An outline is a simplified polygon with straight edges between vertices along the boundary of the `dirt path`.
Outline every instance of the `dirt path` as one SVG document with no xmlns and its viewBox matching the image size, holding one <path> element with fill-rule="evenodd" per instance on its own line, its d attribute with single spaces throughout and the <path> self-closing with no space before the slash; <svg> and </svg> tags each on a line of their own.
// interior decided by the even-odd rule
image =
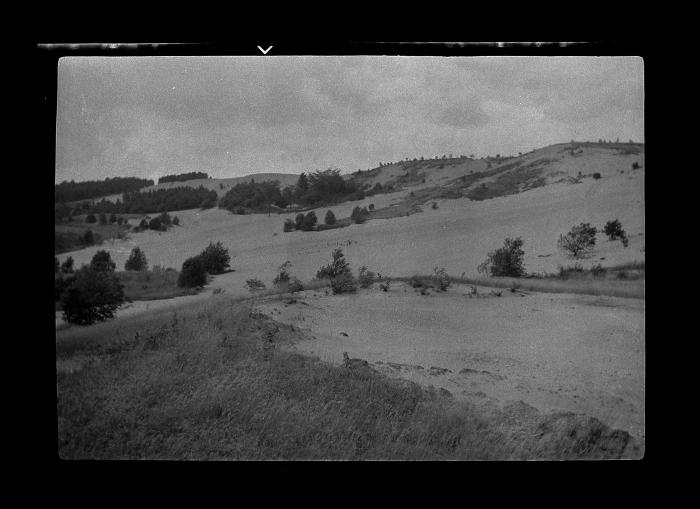
<svg viewBox="0 0 700 509">
<path fill-rule="evenodd" d="M 644 300 L 561 294 L 532 294 L 524 296 L 503 292 L 502 297 L 486 296 L 492 289 L 480 288 L 481 298 L 468 298 L 466 286 L 452 286 L 448 293 L 421 296 L 407 285 L 395 285 L 388 294 L 374 289 L 347 296 L 326 296 L 321 292 L 307 292 L 307 296 L 293 304 L 274 302 L 262 304 L 259 309 L 276 320 L 308 330 L 313 339 L 295 343 L 294 349 L 334 363 L 341 363 L 343 353 L 368 360 L 375 368 L 387 374 L 449 390 L 455 397 L 485 404 L 500 404 L 521 400 L 544 412 L 562 410 L 591 415 L 612 427 L 626 430 L 644 444 L 645 345 L 644 340 Z"/>
</svg>

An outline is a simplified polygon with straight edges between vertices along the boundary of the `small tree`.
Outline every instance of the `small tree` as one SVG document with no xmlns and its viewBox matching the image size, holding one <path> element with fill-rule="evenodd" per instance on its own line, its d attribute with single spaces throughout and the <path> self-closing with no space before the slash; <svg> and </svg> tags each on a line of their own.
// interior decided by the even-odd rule
<svg viewBox="0 0 700 509">
<path fill-rule="evenodd" d="M 173 220 L 172 218 L 172 224 L 175 226 L 179 226 L 180 222 L 179 218 L 177 216 L 174 216 Z"/>
<path fill-rule="evenodd" d="M 370 205 L 369 203 L 368 209 L 371 211 L 375 209 L 375 206 L 372 202 Z"/>
<path fill-rule="evenodd" d="M 64 262 L 61 266 L 61 272 L 65 274 L 73 273 L 74 269 L 74 260 L 70 255 Z"/>
<path fill-rule="evenodd" d="M 125 270 L 141 271 L 145 271 L 148 267 L 148 263 L 145 255 L 141 249 L 137 246 L 132 249 L 130 255 L 125 264 Z"/>
<path fill-rule="evenodd" d="M 110 225 L 111 224 L 117 222 L 117 217 L 115 213 L 112 213 L 109 218 Z"/>
<path fill-rule="evenodd" d="M 206 272 L 213 274 L 219 274 L 224 272 L 230 265 L 230 256 L 228 250 L 224 248 L 220 241 L 215 244 L 211 242 L 209 245 L 199 256 L 204 266 Z"/>
<path fill-rule="evenodd" d="M 362 224 L 367 221 L 368 217 L 369 217 L 369 213 L 366 207 L 360 208 L 359 206 L 354 208 L 351 214 L 351 219 L 357 224 Z"/>
<path fill-rule="evenodd" d="M 159 216 L 156 217 L 151 219 L 148 223 L 148 228 L 152 230 L 161 231 L 162 231 L 162 225 L 163 227 L 162 218 Z"/>
<path fill-rule="evenodd" d="M 99 222 L 102 226 L 103 225 L 107 223 L 107 218 L 105 213 L 100 213 L 99 216 Z"/>
<path fill-rule="evenodd" d="M 139 224 L 138 228 L 141 230 L 145 230 L 149 228 L 149 224 L 147 220 L 146 219 L 142 219 Z"/>
<path fill-rule="evenodd" d="M 252 293 L 264 290 L 266 287 L 264 283 L 258 279 L 254 278 L 246 279 L 246 283 L 245 287 Z"/>
<path fill-rule="evenodd" d="M 589 252 L 594 248 L 595 244 L 597 229 L 588 223 L 582 223 L 577 226 L 573 227 L 571 231 L 565 235 L 560 235 L 558 246 L 561 250 L 573 257 L 578 257 L 584 255 Z"/>
<path fill-rule="evenodd" d="M 618 219 L 615 219 L 606 223 L 603 229 L 604 233 L 608 236 L 609 240 L 613 241 L 624 236 L 625 234 L 620 222 Z"/>
<path fill-rule="evenodd" d="M 181 287 L 192 288 L 204 286 L 207 280 L 206 276 L 206 272 L 204 264 L 199 256 L 189 258 L 184 262 L 178 279 L 178 286 Z"/>
<path fill-rule="evenodd" d="M 283 231 L 286 232 L 290 232 L 295 230 L 296 228 L 295 223 L 296 222 L 291 219 L 286 219 L 284 222 L 283 227 Z"/>
<path fill-rule="evenodd" d="M 437 266 L 433 268 L 435 280 L 440 291 L 446 291 L 451 284 L 451 280 L 445 269 L 446 268 L 438 268 Z"/>
<path fill-rule="evenodd" d="M 309 211 L 304 217 L 302 225 L 302 231 L 312 231 L 315 226 L 317 222 L 317 217 L 313 211 Z"/>
<path fill-rule="evenodd" d="M 478 271 L 489 275 L 493 277 L 522 277 L 525 273 L 523 263 L 524 251 L 522 250 L 523 240 L 519 237 L 513 239 L 509 238 L 505 238 L 503 247 L 489 253 L 486 260 L 478 267 Z"/>
<path fill-rule="evenodd" d="M 334 225 L 336 222 L 336 218 L 332 210 L 328 210 L 325 216 L 325 217 L 324 221 L 326 225 Z"/>
<path fill-rule="evenodd" d="M 91 324 L 95 322 L 112 318 L 115 312 L 125 300 L 122 284 L 113 272 L 96 270 L 91 267 L 84 267 L 77 271 L 70 286 L 62 292 L 61 299 L 64 319 L 70 323 L 85 325 Z"/>
<path fill-rule="evenodd" d="M 599 172 L 595 172 L 593 175 L 593 178 L 596 179 L 596 180 L 601 178 L 601 174 Z"/>
<path fill-rule="evenodd" d="M 124 218 L 121 216 L 120 215 L 117 219 L 117 224 L 121 226 L 124 222 Z"/>
<path fill-rule="evenodd" d="M 101 250 L 96 252 L 92 259 L 90 264 L 90 268 L 96 271 L 108 272 L 112 272 L 115 270 L 116 266 L 115 262 L 111 259 L 110 253 L 104 250 Z"/>
<path fill-rule="evenodd" d="M 86 217 L 85 222 L 88 223 L 96 223 L 97 221 L 96 217 L 95 216 L 93 213 L 89 213 Z"/>
<path fill-rule="evenodd" d="M 333 251 L 332 256 L 333 260 L 331 264 L 323 267 L 317 272 L 317 279 L 329 278 L 331 282 L 331 287 L 334 294 L 345 293 L 354 293 L 357 289 L 357 283 L 352 274 L 349 264 L 345 259 L 343 254 L 342 249 L 338 248 Z"/>
</svg>

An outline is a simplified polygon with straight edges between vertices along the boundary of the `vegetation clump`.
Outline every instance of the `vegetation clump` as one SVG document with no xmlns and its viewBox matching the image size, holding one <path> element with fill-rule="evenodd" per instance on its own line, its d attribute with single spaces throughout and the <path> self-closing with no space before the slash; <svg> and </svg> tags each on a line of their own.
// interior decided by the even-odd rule
<svg viewBox="0 0 700 509">
<path fill-rule="evenodd" d="M 68 287 L 63 290 L 60 299 L 64 319 L 70 323 L 82 325 L 86 325 L 112 318 L 117 310 L 125 301 L 123 286 L 113 271 L 97 270 L 91 266 L 84 266 L 75 273 Z"/>
<path fill-rule="evenodd" d="M 334 225 L 336 222 L 336 218 L 332 210 L 328 210 L 325 216 L 324 223 L 327 225 Z"/>
<path fill-rule="evenodd" d="M 192 288 L 200 287 L 205 285 L 207 281 L 207 272 L 204 264 L 200 256 L 187 258 L 183 264 L 177 283 L 179 287 Z"/>
<path fill-rule="evenodd" d="M 61 265 L 60 269 L 62 273 L 67 274 L 73 273 L 74 269 L 74 260 L 70 255 L 69 258 L 68 256 L 62 265 Z"/>
<path fill-rule="evenodd" d="M 206 272 L 213 275 L 223 273 L 229 268 L 231 258 L 227 248 L 224 247 L 221 242 L 213 243 L 212 241 L 209 245 L 198 257 L 201 261 Z"/>
<path fill-rule="evenodd" d="M 560 235 L 558 242 L 558 247 L 567 254 L 575 258 L 582 256 L 592 251 L 595 245 L 596 239 L 597 229 L 588 223 L 582 223 L 573 227 L 570 232 L 565 235 Z"/>
<path fill-rule="evenodd" d="M 258 292 L 266 289 L 266 285 L 260 280 L 255 278 L 246 279 L 246 283 L 245 287 L 252 293 Z"/>
<path fill-rule="evenodd" d="M 493 277 L 522 277 L 525 273 L 523 264 L 524 250 L 522 249 L 523 243 L 522 237 L 516 238 L 505 238 L 503 247 L 489 253 L 486 260 L 479 265 L 478 271 Z"/>
<path fill-rule="evenodd" d="M 363 266 L 359 269 L 358 278 L 359 286 L 362 288 L 368 288 L 372 286 L 376 279 L 376 274 L 372 271 L 368 270 L 368 266 Z"/>
<path fill-rule="evenodd" d="M 128 259 L 125 264 L 125 270 L 140 271 L 144 271 L 148 269 L 148 263 L 145 255 L 141 249 L 138 246 L 133 248 Z"/>
<path fill-rule="evenodd" d="M 332 290 L 334 294 L 349 293 L 353 293 L 357 291 L 357 282 L 353 276 L 349 264 L 345 258 L 341 248 L 337 248 L 332 253 L 332 262 L 328 265 L 321 268 L 316 274 L 317 279 L 330 279 Z"/>
<path fill-rule="evenodd" d="M 317 217 L 314 211 L 310 211 L 304 216 L 301 229 L 304 231 L 312 231 L 316 225 L 317 221 Z"/>
<path fill-rule="evenodd" d="M 362 224 L 366 222 L 370 214 L 366 207 L 361 208 L 358 206 L 353 209 L 351 214 L 351 218 L 355 224 Z"/>
<path fill-rule="evenodd" d="M 96 271 L 105 272 L 113 272 L 116 268 L 116 264 L 111 258 L 110 253 L 104 250 L 101 250 L 96 252 L 92 259 L 90 263 L 90 268 Z"/>
</svg>

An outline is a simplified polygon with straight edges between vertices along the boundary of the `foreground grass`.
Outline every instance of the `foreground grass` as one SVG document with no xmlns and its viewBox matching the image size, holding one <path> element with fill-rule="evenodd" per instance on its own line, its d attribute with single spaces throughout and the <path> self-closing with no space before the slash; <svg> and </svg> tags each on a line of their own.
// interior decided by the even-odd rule
<svg viewBox="0 0 700 509">
<path fill-rule="evenodd" d="M 518 406 L 484 417 L 468 405 L 455 403 L 450 398 L 405 381 L 391 380 L 368 368 L 356 369 L 334 366 L 280 348 L 285 342 L 301 338 L 303 333 L 251 312 L 249 304 L 214 297 L 209 303 L 136 319 L 60 332 L 57 336 L 57 400 L 59 456 L 67 459 L 465 459 L 552 458 L 610 458 L 628 454 L 633 443 L 626 432 L 612 431 L 595 419 L 569 414 L 538 416 Z"/>
</svg>

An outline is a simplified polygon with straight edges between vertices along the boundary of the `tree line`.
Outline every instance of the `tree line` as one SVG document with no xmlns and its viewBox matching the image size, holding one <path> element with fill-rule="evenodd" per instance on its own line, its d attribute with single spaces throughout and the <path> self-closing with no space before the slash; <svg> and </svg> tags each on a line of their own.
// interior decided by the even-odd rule
<svg viewBox="0 0 700 509">
<path fill-rule="evenodd" d="M 55 203 L 62 203 L 90 199 L 108 195 L 136 191 L 144 187 L 150 186 L 154 184 L 153 180 L 144 179 L 132 177 L 114 177 L 99 181 L 86 181 L 80 182 L 70 181 L 64 181 L 55 186 Z"/>
<path fill-rule="evenodd" d="M 206 179 L 210 178 L 208 174 L 203 172 L 190 172 L 188 173 L 166 175 L 158 179 L 158 184 L 170 182 L 180 182 L 198 179 Z"/>
</svg>

